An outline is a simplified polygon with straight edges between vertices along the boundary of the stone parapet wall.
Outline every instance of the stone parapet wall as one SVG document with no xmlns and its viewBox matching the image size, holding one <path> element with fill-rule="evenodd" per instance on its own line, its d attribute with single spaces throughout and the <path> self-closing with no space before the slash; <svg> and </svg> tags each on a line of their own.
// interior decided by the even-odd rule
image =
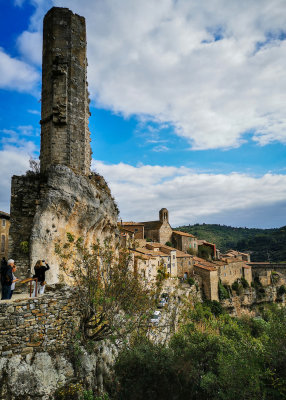
<svg viewBox="0 0 286 400">
<path fill-rule="evenodd" d="M 14 355 L 25 355 L 38 352 L 62 350 L 68 346 L 74 334 L 75 329 L 79 323 L 79 313 L 75 307 L 76 303 L 73 296 L 73 290 L 66 288 L 49 293 L 37 298 L 30 298 L 5 302 L 0 302 L 0 357 L 10 357 Z"/>
</svg>

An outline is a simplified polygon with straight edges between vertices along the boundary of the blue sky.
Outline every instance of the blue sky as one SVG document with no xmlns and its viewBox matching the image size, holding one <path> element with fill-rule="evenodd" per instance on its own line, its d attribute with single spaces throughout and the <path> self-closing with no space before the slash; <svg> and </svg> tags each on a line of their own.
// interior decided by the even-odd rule
<svg viewBox="0 0 286 400">
<path fill-rule="evenodd" d="M 88 78 L 91 95 L 91 111 L 90 126 L 93 155 L 92 167 L 105 176 L 118 203 L 124 220 L 141 220 L 156 219 L 160 207 L 168 207 L 172 225 L 205 222 L 254 227 L 278 227 L 286 224 L 286 112 L 286 56 L 286 2 L 272 1 L 270 10 L 267 0 L 243 1 L 210 0 L 205 2 L 181 0 L 138 1 L 126 0 L 119 2 L 112 0 L 0 0 L 0 128 L 1 136 L 0 151 L 1 181 L 0 210 L 9 211 L 10 179 L 13 174 L 21 174 L 27 170 L 29 157 L 39 156 L 40 135 L 41 41 L 42 17 L 51 6 L 65 6 L 86 17 L 88 41 Z"/>
</svg>

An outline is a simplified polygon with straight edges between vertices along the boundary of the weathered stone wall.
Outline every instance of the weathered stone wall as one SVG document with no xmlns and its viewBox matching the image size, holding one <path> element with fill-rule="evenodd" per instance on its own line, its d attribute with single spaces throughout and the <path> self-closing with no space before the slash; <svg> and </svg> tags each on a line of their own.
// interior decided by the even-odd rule
<svg viewBox="0 0 286 400">
<path fill-rule="evenodd" d="M 86 76 L 87 72 L 86 45 L 86 34 L 85 19 L 73 13 L 66 8 L 53 7 L 46 15 L 44 19 L 43 38 L 42 98 L 41 135 L 41 172 L 45 172 L 51 165 L 59 164 L 66 165 L 83 174 L 88 174 L 90 170 L 91 155 L 90 142 L 90 133 L 88 127 L 88 119 L 90 115 Z"/>
<path fill-rule="evenodd" d="M 12 182 L 11 213 L 11 223 L 10 236 L 11 240 L 10 255 L 16 262 L 18 267 L 17 274 L 19 278 L 29 277 L 33 271 L 33 267 L 38 259 L 46 259 L 52 268 L 46 273 L 46 281 L 51 284 L 59 282 L 59 265 L 60 261 L 55 254 L 55 243 L 66 241 L 66 233 L 69 232 L 78 237 L 83 237 L 87 244 L 103 239 L 110 235 L 114 237 L 118 234 L 117 229 L 117 223 L 118 209 L 103 178 L 96 175 L 84 176 L 76 174 L 68 167 L 58 165 L 50 168 L 47 173 L 31 176 L 13 177 Z M 29 245 L 29 254 L 24 254 L 19 244 L 26 240 Z"/>
<path fill-rule="evenodd" d="M 254 263 L 256 262 L 252 262 L 250 263 L 246 263 L 251 266 L 252 270 L 252 273 L 254 277 L 267 272 L 268 271 L 274 271 L 278 272 L 282 274 L 286 277 L 286 262 L 284 263 L 271 263 L 267 262 L 263 263 L 264 262 L 260 262 Z"/>
<path fill-rule="evenodd" d="M 218 301 L 218 275 L 216 270 L 210 270 L 198 267 L 195 264 L 194 269 L 194 273 L 202 278 L 203 286 L 203 290 L 205 295 L 207 299 L 211 300 L 215 300 Z"/>
<path fill-rule="evenodd" d="M 239 261 L 234 261 L 229 263 L 225 263 L 222 265 L 218 265 L 218 274 L 220 281 L 221 279 L 222 284 L 228 285 L 232 285 L 235 281 L 243 276 L 243 266 L 245 265 L 245 261 L 241 261 L 237 260 Z"/>
<path fill-rule="evenodd" d="M 69 340 L 73 335 L 74 330 L 77 326 L 79 321 L 79 311 L 76 310 L 76 303 L 73 297 L 73 293 L 71 289 L 64 288 L 55 292 L 49 293 L 44 296 L 36 298 L 28 298 L 23 300 L 13 301 L 4 301 L 0 302 L 0 322 L 1 326 L 0 335 L 0 357 L 8 357 L 19 354 L 22 355 L 30 354 L 41 351 L 48 351 L 62 349 L 69 345 Z"/>
<path fill-rule="evenodd" d="M 187 273 L 189 278 L 190 277 L 193 276 L 194 270 L 193 262 L 191 257 L 177 257 L 177 265 L 178 277 L 184 277 L 184 274 Z"/>
<path fill-rule="evenodd" d="M 11 193 L 11 202 L 10 206 L 11 222 L 9 240 L 9 258 L 13 258 L 17 266 L 17 278 L 23 278 L 28 277 L 31 271 L 29 252 L 25 252 L 21 244 L 25 242 L 29 244 L 35 213 L 40 200 L 40 196 L 41 188 L 45 185 L 47 178 L 42 174 L 30 174 L 26 176 L 12 176 Z"/>
<path fill-rule="evenodd" d="M 0 211 L 0 258 L 1 260 L 4 256 L 7 260 L 8 254 L 9 238 L 10 218 L 9 214 Z"/>
<path fill-rule="evenodd" d="M 168 222 L 169 221 L 164 220 L 164 221 L 162 225 L 159 230 L 159 242 L 163 244 L 164 244 L 167 242 L 171 242 L 172 240 L 172 234 L 173 232 L 171 227 Z"/>
<path fill-rule="evenodd" d="M 110 368 L 116 356 L 116 347 L 105 341 L 94 344 L 93 350 L 89 353 L 77 341 L 75 333 L 79 322 L 79 312 L 71 289 L 67 287 L 62 288 L 35 299 L 12 300 L 0 303 L 0 400 L 49 400 L 54 398 L 54 394 L 57 389 L 75 382 L 82 382 L 84 388 L 92 390 L 99 390 L 103 388 L 104 381 L 109 375 Z"/>
</svg>

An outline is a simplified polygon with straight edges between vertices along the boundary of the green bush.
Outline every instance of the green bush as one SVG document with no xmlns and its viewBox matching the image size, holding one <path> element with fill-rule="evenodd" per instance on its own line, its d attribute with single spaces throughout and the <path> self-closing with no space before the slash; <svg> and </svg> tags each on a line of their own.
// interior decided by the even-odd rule
<svg viewBox="0 0 286 400">
<path fill-rule="evenodd" d="M 221 300 L 228 299 L 230 297 L 229 294 L 228 290 L 227 290 L 223 284 L 219 281 L 218 286 L 218 291 L 219 299 Z"/>
<path fill-rule="evenodd" d="M 243 286 L 238 279 L 231 285 L 233 286 L 231 286 L 234 291 L 236 291 L 236 293 L 240 295 L 243 291 Z"/>
<path fill-rule="evenodd" d="M 240 280 L 243 287 L 243 288 L 247 289 L 245 288 L 249 288 L 249 284 L 245 278 L 243 276 Z"/>
<path fill-rule="evenodd" d="M 271 274 L 271 282 L 275 284 L 276 283 L 278 282 L 280 278 L 279 274 L 275 271 L 272 271 Z"/>
<path fill-rule="evenodd" d="M 210 308 L 211 313 L 215 315 L 216 316 L 218 316 L 224 313 L 225 312 L 222 306 L 219 302 L 215 300 L 211 301 L 212 300 L 206 300 L 204 303 L 206 306 Z"/>
<path fill-rule="evenodd" d="M 55 400 L 81 400 L 84 393 L 84 391 L 83 386 L 79 383 L 70 383 L 58 389 L 55 393 Z"/>
<path fill-rule="evenodd" d="M 111 398 L 117 400 L 232 400 L 236 399 L 253 400 L 281 400 L 286 398 L 286 308 L 265 307 L 261 317 L 252 318 L 245 316 L 240 319 L 232 317 L 225 313 L 221 314 L 216 317 L 210 313 L 210 308 L 219 305 L 214 302 L 207 301 L 196 305 L 189 315 L 185 325 L 181 327 L 179 333 L 173 336 L 167 346 L 152 343 L 147 341 L 136 343 L 128 349 L 123 350 L 119 354 L 115 367 L 115 382 Z"/>
<path fill-rule="evenodd" d="M 285 294 L 286 292 L 286 287 L 283 285 L 281 285 L 278 290 L 277 292 L 279 296 L 281 296 Z"/>
<path fill-rule="evenodd" d="M 192 286 L 195 284 L 195 280 L 193 278 L 189 277 L 187 280 L 187 281 L 191 287 Z"/>
</svg>

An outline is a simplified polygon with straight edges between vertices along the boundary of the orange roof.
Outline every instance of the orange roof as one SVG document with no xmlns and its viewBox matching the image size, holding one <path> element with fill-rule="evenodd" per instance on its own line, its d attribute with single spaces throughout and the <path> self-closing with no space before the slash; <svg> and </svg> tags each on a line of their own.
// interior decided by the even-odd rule
<svg viewBox="0 0 286 400">
<path fill-rule="evenodd" d="M 169 251 L 176 251 L 176 257 L 179 258 L 186 257 L 190 257 L 192 256 L 187 253 L 183 252 L 175 248 L 165 245 L 162 244 L 157 242 L 148 242 L 147 244 L 157 248 L 162 249 L 162 248 Z"/>
<path fill-rule="evenodd" d="M 194 266 L 195 267 L 211 271 L 216 271 L 216 268 L 204 265 L 198 264 L 195 263 Z"/>
<path fill-rule="evenodd" d="M 133 252 L 135 257 L 145 259 L 145 260 L 152 259 L 153 257 L 149 255 L 141 253 L 135 250 L 131 250 L 132 254 Z"/>
<path fill-rule="evenodd" d="M 145 224 L 131 221 L 129 222 L 118 222 L 118 225 L 127 226 L 135 226 L 133 225 L 138 226 L 136 225 L 141 226 L 145 226 L 143 225 Z"/>
<path fill-rule="evenodd" d="M 205 269 L 216 270 L 215 264 L 211 262 L 205 260 L 201 258 L 194 256 L 193 258 L 194 262 L 194 266 L 205 268 Z"/>
<path fill-rule="evenodd" d="M 177 231 L 173 230 L 173 233 L 183 236 L 191 237 L 195 238 L 195 236 L 191 234 L 184 232 L 181 231 Z"/>
</svg>

